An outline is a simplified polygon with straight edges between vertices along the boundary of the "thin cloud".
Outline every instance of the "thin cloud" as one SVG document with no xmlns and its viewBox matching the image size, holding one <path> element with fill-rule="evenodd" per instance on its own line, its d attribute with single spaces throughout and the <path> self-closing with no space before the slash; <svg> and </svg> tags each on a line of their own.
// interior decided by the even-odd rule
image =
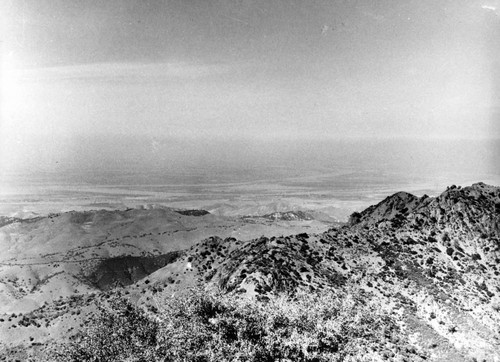
<svg viewBox="0 0 500 362">
<path fill-rule="evenodd" d="M 484 9 L 494 11 L 498 10 L 497 9 L 495 6 L 487 5 L 482 5 L 481 7 Z"/>
</svg>

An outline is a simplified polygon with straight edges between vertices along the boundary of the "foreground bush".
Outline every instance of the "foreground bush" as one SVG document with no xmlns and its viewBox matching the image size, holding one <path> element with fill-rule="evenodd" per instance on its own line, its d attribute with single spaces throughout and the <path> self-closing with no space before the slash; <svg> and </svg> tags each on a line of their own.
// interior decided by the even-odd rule
<svg viewBox="0 0 500 362">
<path fill-rule="evenodd" d="M 92 326 L 86 328 L 78 338 L 59 348 L 53 355 L 55 360 L 74 361 L 181 361 L 207 362 L 240 361 L 366 361 L 378 360 L 390 347 L 396 351 L 405 342 L 398 339 L 399 329 L 392 317 L 377 304 L 366 304 L 367 296 L 353 291 L 346 293 L 324 292 L 320 294 L 300 294 L 292 298 L 284 296 L 271 297 L 267 302 L 255 302 L 236 297 L 212 294 L 198 290 L 192 290 L 158 302 L 159 307 L 156 313 L 148 314 L 124 300 L 115 301 L 105 306 L 101 305 Z"/>
<path fill-rule="evenodd" d="M 98 305 L 98 310 L 81 333 L 68 344 L 57 347 L 51 352 L 52 358 L 57 361 L 140 361 L 154 361 L 158 358 L 154 349 L 159 343 L 158 337 L 160 332 L 159 323 L 125 299 L 116 299 L 106 304 L 102 303 Z"/>
</svg>

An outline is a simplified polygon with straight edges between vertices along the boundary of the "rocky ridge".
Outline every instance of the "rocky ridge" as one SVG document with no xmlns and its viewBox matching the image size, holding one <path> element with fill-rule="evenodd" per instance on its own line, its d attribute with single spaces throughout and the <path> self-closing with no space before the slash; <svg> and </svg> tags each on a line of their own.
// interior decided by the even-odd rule
<svg viewBox="0 0 500 362">
<path fill-rule="evenodd" d="M 326 289 L 342 289 L 353 283 L 395 308 L 402 316 L 401 321 L 417 344 L 431 351 L 432 360 L 447 361 L 468 361 L 472 359 L 494 361 L 500 359 L 500 220 L 500 188 L 479 183 L 463 188 L 452 186 L 437 197 L 419 197 L 401 192 L 387 198 L 378 204 L 352 216 L 349 225 L 333 229 L 321 234 L 302 234 L 269 238 L 263 237 L 245 242 L 230 238 L 211 237 L 192 247 L 179 260 L 152 274 L 148 279 L 168 290 L 178 290 L 197 281 L 225 291 L 265 300 L 270 293 L 299 290 L 314 291 Z"/>
<path fill-rule="evenodd" d="M 95 298 L 110 298 L 123 295 L 140 305 L 150 306 L 158 295 L 170 295 L 191 286 L 198 285 L 247 298 L 254 298 L 265 302 L 273 293 L 286 293 L 292 295 L 299 290 L 319 292 L 326 290 L 345 292 L 354 287 L 364 291 L 367 303 L 374 299 L 389 309 L 403 329 L 402 337 L 412 342 L 407 349 L 384 354 L 386 360 L 430 361 L 500 361 L 500 216 L 500 188 L 479 183 L 465 188 L 453 186 L 437 197 L 417 196 L 402 192 L 393 195 L 361 212 L 352 214 L 348 225 L 330 229 L 322 234 L 304 233 L 286 236 L 260 237 L 245 241 L 230 237 L 209 237 L 169 259 L 166 265 L 128 286 L 108 291 Z M 76 310 L 85 311 L 91 301 L 81 297 L 58 301 L 55 308 L 45 305 L 45 309 L 52 311 L 45 324 L 58 326 L 61 331 L 66 319 L 62 310 L 72 310 L 72 319 Z M 15 316 L 12 321 L 25 317 Z M 73 307 L 64 309 L 70 302 Z M 30 314 L 38 315 L 37 309 Z"/>
</svg>

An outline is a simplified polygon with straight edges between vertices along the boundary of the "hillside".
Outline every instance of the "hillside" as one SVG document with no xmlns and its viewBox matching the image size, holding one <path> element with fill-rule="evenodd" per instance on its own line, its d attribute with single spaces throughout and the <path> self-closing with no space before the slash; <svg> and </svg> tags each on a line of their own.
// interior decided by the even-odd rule
<svg viewBox="0 0 500 362">
<path fill-rule="evenodd" d="M 0 313 L 26 313 L 58 299 L 129 285 L 141 279 L 175 259 L 180 251 L 210 236 L 231 237 L 247 240 L 263 235 L 278 235 L 291 230 L 310 229 L 314 231 L 325 230 L 333 224 L 315 220 L 270 220 L 266 218 L 248 219 L 213 215 L 204 210 L 181 210 L 164 207 L 152 207 L 124 210 L 101 210 L 52 214 L 28 219 L 21 219 L 4 217 L 0 219 Z"/>
<path fill-rule="evenodd" d="M 222 292 L 232 297 L 263 303 L 274 298 L 275 294 L 293 295 L 297 292 L 350 294 L 354 287 L 368 303 L 375 303 L 388 311 L 400 329 L 400 337 L 409 350 L 386 356 L 385 360 L 478 361 L 496 361 L 500 359 L 500 215 L 500 188 L 479 183 L 465 188 L 452 186 L 437 197 L 418 197 L 402 191 L 361 212 L 352 214 L 348 225 L 336 227 L 320 233 L 309 232 L 273 234 L 245 240 L 231 235 L 209 236 L 177 253 L 174 246 L 167 246 L 158 240 L 150 244 L 145 238 L 140 244 L 142 248 L 158 248 L 157 261 L 151 259 L 145 264 L 139 255 L 128 252 L 138 247 L 138 243 L 123 251 L 136 259 L 114 254 L 108 248 L 107 270 L 113 270 L 118 265 L 127 265 L 138 273 L 134 277 L 121 271 L 106 275 L 105 285 L 118 284 L 105 292 L 82 290 L 76 296 L 50 301 L 24 315 L 4 316 L 0 326 L 10 320 L 2 336 L 9 336 L 9 354 L 14 355 L 13 345 L 47 344 L 76 333 L 92 310 L 95 300 L 124 296 L 135 304 L 149 308 L 163 298 L 195 286 Z M 99 268 L 95 268 L 92 276 L 96 281 L 101 280 Z M 11 329 L 25 319 L 27 314 L 30 324 Z M 138 218 L 129 215 L 132 225 L 141 225 Z M 34 258 L 34 252 L 25 250 L 25 259 Z M 267 214 L 259 218 L 248 218 L 253 221 L 275 217 Z M 176 214 L 180 217 L 204 218 L 212 215 L 188 216 Z M 10 265 L 9 273 L 17 273 L 18 266 Z M 33 341 L 19 336 L 32 333 Z M 5 288 L 15 284 L 11 281 L 3 284 Z M 44 321 L 41 327 L 36 326 L 42 316 Z M 396 340 L 390 339 L 389 344 L 399 345 Z M 80 279 L 82 272 L 71 274 Z M 102 225 L 109 225 L 104 217 Z M 16 222 L 3 227 L 12 227 Z"/>
<path fill-rule="evenodd" d="M 437 197 L 418 197 L 405 193 L 398 193 L 352 217 L 349 225 L 318 234 L 301 233 L 293 236 L 263 237 L 246 242 L 233 239 L 209 238 L 190 248 L 180 259 L 150 275 L 148 281 L 169 291 L 178 290 L 201 281 L 230 293 L 250 296 L 263 300 L 276 291 L 290 292 L 296 290 L 314 291 L 332 289 L 337 290 L 352 282 L 387 304 L 395 306 L 404 317 L 408 333 L 412 332 L 416 344 L 430 349 L 435 360 L 468 360 L 472 357 L 482 360 L 493 361 L 500 356 L 499 332 L 500 318 L 500 212 L 500 188 L 479 184 L 463 188 L 452 187 Z"/>
</svg>

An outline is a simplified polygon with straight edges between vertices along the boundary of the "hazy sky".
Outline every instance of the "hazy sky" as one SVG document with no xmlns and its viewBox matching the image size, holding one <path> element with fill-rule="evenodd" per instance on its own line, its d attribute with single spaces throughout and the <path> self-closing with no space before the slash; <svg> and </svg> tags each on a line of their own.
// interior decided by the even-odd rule
<svg viewBox="0 0 500 362">
<path fill-rule="evenodd" d="M 167 0 L 159 1 L 105 0 L 7 0 L 2 2 L 2 93 L 0 133 L 0 161 L 11 157 L 14 147 L 30 147 L 34 158 L 37 153 L 35 139 L 51 139 L 51 149 L 68 147 L 63 139 L 98 136 L 111 138 L 139 135 L 153 139 L 195 137 L 212 138 L 285 139 L 405 136 L 409 137 L 494 138 L 500 135 L 500 0 L 317 1 L 313 0 Z"/>
</svg>

